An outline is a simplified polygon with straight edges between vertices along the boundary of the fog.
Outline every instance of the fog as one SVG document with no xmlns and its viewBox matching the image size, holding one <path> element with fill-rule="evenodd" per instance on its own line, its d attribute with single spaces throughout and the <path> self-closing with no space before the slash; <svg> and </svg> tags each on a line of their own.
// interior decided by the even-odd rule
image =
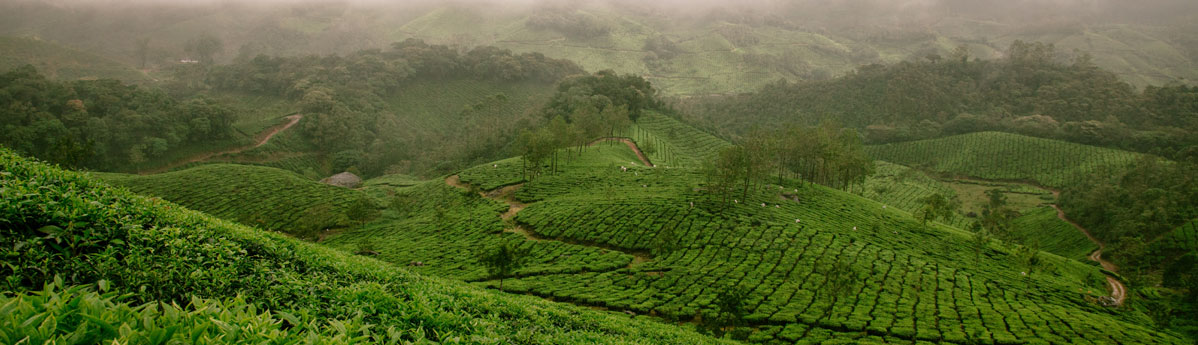
<svg viewBox="0 0 1198 345">
<path fill-rule="evenodd" d="M 414 8 L 452 4 L 467 6 L 509 7 L 514 9 L 544 6 L 571 7 L 595 6 L 599 4 L 633 10 L 652 10 L 664 15 L 689 16 L 702 15 L 714 11 L 746 11 L 833 23 L 841 21 L 854 22 L 853 17 L 891 17 L 915 21 L 919 21 L 950 16 L 962 16 L 980 19 L 1015 21 L 1032 20 L 1048 17 L 1070 17 L 1089 21 L 1144 22 L 1191 20 L 1198 11 L 1198 1 L 1186 0 L 1017 0 L 999 1 L 977 0 L 680 0 L 639 1 L 627 0 L 594 1 L 574 0 L 458 0 L 450 1 L 428 0 L 261 0 L 244 1 L 224 0 L 195 0 L 189 1 L 157 0 L 18 0 L 13 3 L 33 3 L 40 2 L 62 7 L 84 7 L 101 8 L 117 6 L 234 8 L 337 4 L 353 7 L 378 8 Z"/>
</svg>

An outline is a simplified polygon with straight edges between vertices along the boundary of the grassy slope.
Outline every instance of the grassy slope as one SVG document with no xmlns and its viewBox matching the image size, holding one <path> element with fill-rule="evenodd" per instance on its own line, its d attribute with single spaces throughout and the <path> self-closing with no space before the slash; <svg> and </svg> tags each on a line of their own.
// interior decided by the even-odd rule
<svg viewBox="0 0 1198 345">
<path fill-rule="evenodd" d="M 145 74 L 129 66 L 89 53 L 64 47 L 48 42 L 32 38 L 0 36 L 0 71 L 5 71 L 29 64 L 33 65 L 42 73 L 52 78 L 64 80 L 91 79 L 116 79 L 126 82 L 141 82 L 149 79 Z"/>
<path fill-rule="evenodd" d="M 800 187 L 794 181 L 753 191 L 749 197 L 719 212 L 719 203 L 692 189 L 703 180 L 694 166 L 650 168 L 630 165 L 626 173 L 619 168 L 624 158 L 604 164 L 602 157 L 564 163 L 562 172 L 522 184 L 512 197 L 529 205 L 515 216 L 516 224 L 538 236 L 535 242 L 499 231 L 510 226 L 498 220 L 504 206 L 443 185 L 443 180 L 391 191 L 399 195 L 418 195 L 430 202 L 416 207 L 466 207 L 445 211 L 461 215 L 439 226 L 422 212 L 405 226 L 386 226 L 376 222 L 351 238 L 329 240 L 347 246 L 374 237 L 374 243 L 395 243 L 382 258 L 403 264 L 422 259 L 463 272 L 480 269 L 468 260 L 445 262 L 438 250 L 456 253 L 463 244 L 448 244 L 438 236 L 489 242 L 497 237 L 534 248 L 557 243 L 562 249 L 533 250 L 531 266 L 503 284 L 503 290 L 681 320 L 713 316 L 715 297 L 730 289 L 745 291 L 746 322 L 755 327 L 750 340 L 819 342 L 828 339 L 904 343 L 919 341 L 962 343 L 973 341 L 1010 342 L 1036 340 L 1060 343 L 1102 343 L 1124 341 L 1167 343 L 1180 341 L 1142 326 L 1143 319 L 1132 314 L 1118 315 L 1083 301 L 1086 294 L 1106 294 L 1101 275 L 1095 267 L 1051 254 L 1041 254 L 1045 264 L 1025 280 L 1010 248 L 992 243 L 976 267 L 966 232 L 948 227 L 921 227 L 905 212 L 842 192 L 816 186 Z M 509 159 L 461 171 L 461 181 L 487 189 L 521 183 L 520 159 Z M 833 262 L 841 259 L 851 267 L 852 293 L 837 295 L 828 290 L 825 277 Z M 608 250 L 620 259 L 596 259 L 588 250 Z M 458 202 L 435 201 L 455 193 L 468 199 Z M 630 253 L 649 257 L 646 262 L 628 261 Z M 667 133 L 649 133 L 654 138 L 668 137 Z M 445 270 L 426 266 L 419 269 L 437 272 Z M 779 198 L 781 192 L 801 202 Z M 452 232 L 438 235 L 438 227 Z M 450 275 L 469 279 L 469 274 Z"/>
<path fill-rule="evenodd" d="M 83 336 L 74 340 L 95 343 L 152 341 L 142 336 L 193 343 L 221 343 L 306 340 L 321 343 L 381 343 L 433 341 L 449 343 L 664 343 L 687 344 L 717 342 L 673 326 L 524 297 L 486 292 L 456 283 L 412 274 L 389 264 L 224 221 L 165 202 L 153 200 L 110 187 L 83 174 L 64 171 L 15 156 L 7 150 L 0 150 L 0 221 L 0 242 L 12 251 L 4 257 L 4 296 L 0 301 L 9 316 L 28 317 L 29 322 L 4 318 L 7 339 Z M 32 303 L 40 297 L 30 296 L 53 278 L 51 271 L 66 285 L 93 285 L 126 295 L 122 303 L 152 303 L 143 309 L 133 310 L 79 290 L 50 295 L 52 303 Z M 160 306 L 156 302 L 173 302 L 184 307 Z M 50 314 L 46 311 L 74 311 Z"/>
<path fill-rule="evenodd" d="M 352 203 L 367 196 L 359 191 L 327 185 L 301 177 L 290 172 L 274 168 L 231 164 L 211 164 L 155 175 L 96 174 L 100 179 L 143 195 L 159 197 L 186 207 L 243 224 L 305 236 L 310 236 L 321 230 L 346 227 L 356 223 L 347 214 Z"/>
<path fill-rule="evenodd" d="M 517 275 L 576 273 L 586 270 L 611 270 L 627 266 L 634 258 L 630 255 L 614 251 L 553 241 L 526 241 L 518 234 L 503 232 L 505 225 L 497 215 L 508 208 L 503 204 L 450 186 L 441 178 L 408 186 L 367 182 L 365 191 L 388 201 L 388 207 L 380 218 L 364 226 L 351 229 L 330 238 L 324 244 L 352 251 L 369 248 L 379 253 L 381 259 L 405 265 L 420 262 L 420 266 L 411 267 L 414 271 L 439 276 L 467 280 L 486 280 L 488 274 L 478 260 L 478 250 L 500 243 L 506 242 L 530 251 L 531 257 Z M 603 167 L 624 164 L 637 157 L 625 146 L 586 148 L 586 154 L 572 163 L 584 166 Z M 519 159 L 504 160 L 504 167 L 519 166 Z M 475 169 L 496 171 L 505 169 L 485 165 Z M 396 179 L 388 176 L 370 180 L 375 182 Z"/>
<path fill-rule="evenodd" d="M 866 152 L 876 159 L 948 174 L 1000 180 L 1026 180 L 1050 187 L 1061 187 L 1072 179 L 1081 177 L 1104 167 L 1121 168 L 1133 163 L 1144 155 L 1125 151 L 998 132 L 979 132 L 934 139 L 869 146 Z"/>
<path fill-rule="evenodd" d="M 1013 220 L 1012 225 L 1012 235 L 1022 243 L 1030 245 L 1039 244 L 1039 249 L 1077 260 L 1087 260 L 1087 256 L 1099 248 L 1069 223 L 1058 218 L 1056 210 L 1050 207 L 1042 207 L 1025 214 Z"/>
</svg>

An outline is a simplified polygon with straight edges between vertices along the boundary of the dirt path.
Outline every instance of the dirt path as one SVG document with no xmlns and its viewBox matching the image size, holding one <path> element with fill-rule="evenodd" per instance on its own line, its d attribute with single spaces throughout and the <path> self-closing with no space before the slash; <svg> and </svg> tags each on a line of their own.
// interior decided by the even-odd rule
<svg viewBox="0 0 1198 345">
<path fill-rule="evenodd" d="M 568 241 L 542 237 L 520 225 L 515 225 L 504 229 L 503 231 L 518 234 L 530 241 L 557 241 L 577 245 L 587 246 L 621 252 L 634 257 L 627 267 L 631 268 L 635 265 L 653 260 L 648 253 L 622 249 L 611 246 Z M 516 184 L 485 192 L 479 192 L 480 196 L 505 203 L 509 206 L 507 211 L 500 215 L 503 220 L 511 219 L 528 205 L 515 200 L 515 191 L 521 188 L 524 184 Z M 461 181 L 459 175 L 453 175 L 446 178 L 446 184 L 455 187 L 470 190 L 471 186 Z"/>
<path fill-rule="evenodd" d="M 651 167 L 656 167 L 650 161 L 647 157 L 632 140 L 628 138 L 618 137 L 607 137 L 603 138 L 597 139 L 589 143 L 588 146 L 592 146 L 601 142 L 608 141 L 619 141 L 625 143 L 638 157 L 642 163 L 646 166 Z"/>
<path fill-rule="evenodd" d="M 161 173 L 177 167 L 196 162 L 204 161 L 216 156 L 228 154 L 235 154 L 247 150 L 259 147 L 266 144 L 275 135 L 297 124 L 304 116 L 300 114 L 295 114 L 286 117 L 289 122 L 271 127 L 266 130 L 255 135 L 255 143 L 253 144 L 222 151 L 203 153 L 153 169 L 139 172 L 139 174 L 152 174 Z"/>
<path fill-rule="evenodd" d="M 1098 262 L 1105 269 L 1111 272 L 1117 272 L 1117 266 L 1110 262 L 1102 258 L 1102 252 L 1105 246 L 1087 230 L 1066 217 L 1064 211 L 1055 204 L 1051 205 L 1057 212 L 1058 218 L 1070 224 L 1081 232 L 1091 241 L 1100 247 L 1089 255 L 1088 259 Z M 1111 290 L 1111 296 L 1114 300 L 1115 306 L 1121 306 L 1126 298 L 1126 288 L 1119 280 L 1108 274 L 1106 278 Z"/>
</svg>

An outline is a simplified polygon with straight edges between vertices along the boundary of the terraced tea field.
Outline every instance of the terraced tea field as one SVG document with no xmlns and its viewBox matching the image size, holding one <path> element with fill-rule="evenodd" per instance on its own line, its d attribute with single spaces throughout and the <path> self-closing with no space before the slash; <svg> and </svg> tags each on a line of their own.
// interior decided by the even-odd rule
<svg viewBox="0 0 1198 345">
<path fill-rule="evenodd" d="M 920 200 L 933 194 L 939 194 L 949 199 L 956 198 L 960 203 L 960 208 L 947 223 L 958 228 L 965 229 L 976 220 L 988 198 L 984 193 L 989 190 L 1001 190 L 1007 200 L 1007 206 L 1018 212 L 1032 212 L 1055 200 L 1051 191 L 1020 183 L 961 179 L 940 180 L 915 169 L 883 161 L 875 161 L 875 174 L 867 178 L 863 186 L 850 189 L 855 193 L 870 199 L 913 213 L 923 206 Z"/>
<path fill-rule="evenodd" d="M 868 146 L 867 153 L 876 159 L 946 174 L 994 180 L 1025 180 L 1052 187 L 1062 187 L 1070 181 L 1104 168 L 1121 169 L 1142 158 L 1143 154 L 1000 132 L 980 132 L 936 139 Z"/>
<path fill-rule="evenodd" d="M 323 243 L 353 252 L 368 250 L 375 252 L 381 259 L 409 266 L 418 272 L 470 281 L 486 279 L 487 275 L 475 252 L 501 242 L 508 242 L 528 252 L 529 258 L 525 266 L 513 274 L 519 276 L 607 271 L 629 266 L 635 257 L 619 251 L 555 241 L 530 241 L 512 230 L 498 215 L 509 209 L 504 203 L 486 198 L 477 193 L 451 186 L 443 180 L 423 181 L 414 185 L 396 187 L 391 183 L 376 183 L 397 178 L 385 177 L 367 181 L 366 191 L 388 200 L 390 205 L 377 220 L 329 238 Z M 636 155 L 624 145 L 598 145 L 584 149 L 582 156 L 569 159 L 570 166 L 618 169 L 618 165 L 637 161 Z M 520 160 L 510 159 L 495 164 L 475 167 L 473 176 L 490 176 L 492 181 L 485 190 L 491 190 L 520 179 Z M 465 178 L 458 178 L 453 184 L 467 183 Z M 412 181 L 401 177 L 401 181 Z"/>
<path fill-rule="evenodd" d="M 1041 250 L 1053 253 L 1068 258 L 1079 260 L 1086 260 L 1091 253 L 1100 248 L 1091 241 L 1069 223 L 1058 218 L 1057 211 L 1050 207 L 1041 207 L 1013 220 L 1012 225 L 1012 235 L 1021 243 L 1032 245 L 1037 243 Z"/>
<path fill-rule="evenodd" d="M 993 241 L 978 254 L 969 247 L 970 236 L 964 231 L 939 225 L 922 226 L 904 211 L 840 191 L 793 181 L 762 187 L 726 206 L 694 187 L 703 180 L 698 169 L 684 165 L 645 167 L 620 145 L 598 146 L 586 150 L 613 150 L 564 161 L 559 172 L 524 181 L 518 157 L 465 169 L 448 182 L 437 180 L 411 187 L 367 188 L 373 194 L 393 193 L 408 202 L 412 217 L 385 212 L 382 220 L 331 238 L 327 243 L 349 249 L 366 242 L 386 261 L 413 266 L 414 270 L 463 279 L 498 289 L 498 280 L 487 280 L 471 252 L 494 241 L 511 241 L 529 249 L 529 264 L 501 284 L 504 291 L 684 322 L 697 322 L 717 316 L 717 299 L 728 291 L 743 291 L 744 326 L 749 326 L 749 341 L 774 343 L 844 341 L 891 343 L 1045 343 L 1102 344 L 1126 342 L 1177 343 L 1181 340 L 1086 301 L 1109 292 L 1099 269 L 1071 258 L 1045 253 L 1029 275 L 1011 247 Z M 445 208 L 446 220 L 430 219 L 431 208 Z M 473 249 L 460 242 L 477 243 Z"/>
<path fill-rule="evenodd" d="M 696 167 L 717 154 L 722 149 L 731 145 L 727 141 L 706 133 L 667 116 L 654 112 L 648 112 L 639 118 L 636 124 L 625 134 L 637 141 L 647 153 L 652 161 L 660 165 L 685 166 Z"/>
<path fill-rule="evenodd" d="M 276 168 L 228 164 L 207 164 L 184 170 L 152 175 L 96 174 L 99 178 L 114 185 L 125 187 L 139 194 L 157 197 L 222 218 L 265 229 L 281 231 L 305 237 L 314 236 L 320 231 L 347 227 L 367 220 L 373 209 L 379 207 L 374 199 L 360 191 L 325 185 Z M 353 214 L 356 203 L 361 215 Z"/>
</svg>

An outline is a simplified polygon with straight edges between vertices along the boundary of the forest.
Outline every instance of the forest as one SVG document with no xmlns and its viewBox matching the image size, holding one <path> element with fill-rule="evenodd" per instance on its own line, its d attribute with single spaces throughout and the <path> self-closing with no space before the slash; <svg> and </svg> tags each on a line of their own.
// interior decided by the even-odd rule
<svg viewBox="0 0 1198 345">
<path fill-rule="evenodd" d="M 1069 59 L 1050 43 L 1014 41 L 1003 59 L 989 60 L 972 57 L 967 48 L 959 47 L 947 56 L 931 53 L 916 60 L 884 65 L 866 65 L 843 77 L 830 80 L 799 82 L 777 82 L 747 94 L 677 100 L 678 106 L 696 122 L 707 128 L 717 128 L 724 137 L 742 135 L 754 126 L 793 122 L 811 125 L 826 120 L 834 120 L 862 130 L 869 143 L 908 141 L 982 131 L 1001 131 L 1150 153 L 1178 160 L 1190 160 L 1197 151 L 1198 89 L 1184 84 L 1147 87 L 1140 90 L 1120 80 L 1114 73 L 1096 67 L 1087 53 L 1073 53 Z"/>
</svg>

